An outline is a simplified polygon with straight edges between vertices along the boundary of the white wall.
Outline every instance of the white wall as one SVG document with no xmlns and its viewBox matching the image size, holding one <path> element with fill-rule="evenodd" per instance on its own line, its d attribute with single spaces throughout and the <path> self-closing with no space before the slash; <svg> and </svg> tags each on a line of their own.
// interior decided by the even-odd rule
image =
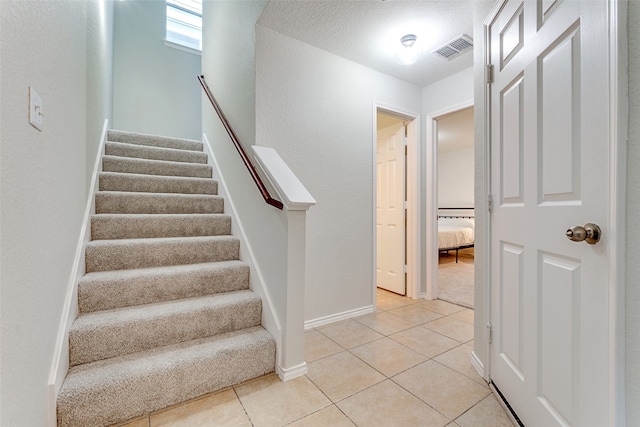
<svg viewBox="0 0 640 427">
<path fill-rule="evenodd" d="M 113 128 L 124 130 L 201 140 L 201 120 L 200 87 L 197 80 L 201 67 L 200 56 L 164 45 L 166 14 L 166 5 L 164 1 L 154 0 L 115 1 L 114 44 L 114 69 Z"/>
<path fill-rule="evenodd" d="M 626 289 L 626 396 L 627 426 L 633 426 L 640 425 L 640 345 L 640 253 L 637 249 L 637 239 L 640 234 L 640 167 L 640 120 L 640 60 L 640 28 L 637 24 L 640 20 L 640 2 L 629 1 L 629 108 L 629 137 L 627 159 L 627 247 L 626 266 L 627 270 Z"/>
<path fill-rule="evenodd" d="M 66 289 L 69 280 L 86 199 L 86 160 L 88 156 L 87 136 L 94 137 L 100 115 L 108 116 L 109 58 L 88 57 L 88 51 L 109 52 L 109 19 L 112 4 L 91 4 L 70 0 L 0 1 L 0 206 L 0 393 L 0 426 L 44 426 L 47 421 L 47 381 Z M 43 101 L 44 131 L 39 132 L 27 123 L 27 95 L 29 85 L 37 90 Z M 88 91 L 86 86 L 90 81 L 101 88 L 98 92 Z M 107 71 L 94 69 L 103 63 Z M 101 28 L 88 28 L 90 23 Z"/>
<path fill-rule="evenodd" d="M 113 107 L 113 38 L 114 0 L 104 1 L 87 1 L 87 16 L 87 98 L 88 102 L 87 113 L 87 145 L 86 152 L 87 172 L 86 177 L 88 187 L 92 179 L 93 167 L 97 153 L 102 129 L 106 118 L 112 119 Z"/>
<path fill-rule="evenodd" d="M 433 120 L 446 113 L 473 105 L 474 95 L 473 67 L 471 67 L 421 89 L 422 104 L 424 136 L 422 143 L 424 147 L 421 157 L 422 164 L 420 181 L 425 183 L 425 188 L 422 192 L 421 209 L 424 214 L 421 221 L 424 225 L 420 243 L 425 267 L 422 271 L 420 294 L 426 294 L 428 298 L 434 298 L 429 289 L 437 278 L 437 236 L 436 213 L 438 203 L 434 189 L 434 185 L 439 181 L 436 173 L 437 151 L 436 141 L 433 137 Z M 432 250 L 427 254 L 427 248 Z"/>
<path fill-rule="evenodd" d="M 305 315 L 307 321 L 372 306 L 374 262 L 373 151 L 375 142 L 374 101 L 411 111 L 420 112 L 420 89 L 414 86 L 300 42 L 258 25 L 256 51 L 256 144 L 274 147 L 318 202 L 307 214 L 307 261 Z"/>
<path fill-rule="evenodd" d="M 449 208 L 462 207 L 474 207 L 474 148 L 467 149 L 439 152 L 437 162 L 438 166 L 438 207 L 445 207 Z"/>
</svg>

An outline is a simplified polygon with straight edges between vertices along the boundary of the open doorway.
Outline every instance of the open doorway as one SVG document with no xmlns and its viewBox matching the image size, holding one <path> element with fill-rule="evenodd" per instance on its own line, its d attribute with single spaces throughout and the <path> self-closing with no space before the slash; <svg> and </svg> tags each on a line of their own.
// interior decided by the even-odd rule
<svg viewBox="0 0 640 427">
<path fill-rule="evenodd" d="M 412 230 L 414 226 L 413 213 L 406 208 L 415 197 L 415 191 L 416 161 L 415 151 L 417 144 L 417 118 L 392 111 L 379 108 L 376 111 L 375 166 L 375 223 L 376 227 L 375 280 L 376 287 L 402 295 L 413 296 L 415 276 L 412 272 L 415 263 L 411 262 L 415 251 L 415 243 Z"/>
<path fill-rule="evenodd" d="M 437 298 L 449 302 L 470 308 L 474 308 L 474 253 L 475 231 L 474 196 L 474 108 L 468 107 L 437 118 L 437 199 L 438 249 Z"/>
</svg>

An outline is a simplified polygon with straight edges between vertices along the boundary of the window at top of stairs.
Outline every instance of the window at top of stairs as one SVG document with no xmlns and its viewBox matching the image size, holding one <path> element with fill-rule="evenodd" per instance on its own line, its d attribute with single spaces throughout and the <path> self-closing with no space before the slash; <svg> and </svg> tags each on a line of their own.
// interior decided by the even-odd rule
<svg viewBox="0 0 640 427">
<path fill-rule="evenodd" d="M 200 54 L 202 46 L 202 0 L 166 0 L 166 39 L 167 45 Z"/>
</svg>

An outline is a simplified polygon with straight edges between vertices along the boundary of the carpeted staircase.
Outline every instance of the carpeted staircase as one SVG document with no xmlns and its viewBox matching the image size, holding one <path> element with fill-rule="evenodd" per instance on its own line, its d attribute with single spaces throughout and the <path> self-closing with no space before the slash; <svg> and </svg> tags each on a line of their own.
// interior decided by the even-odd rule
<svg viewBox="0 0 640 427">
<path fill-rule="evenodd" d="M 223 199 L 217 195 L 217 186 L 201 142 L 114 131 L 109 131 L 95 201 L 96 213 L 91 219 L 91 239 L 86 248 L 86 273 L 78 285 L 78 302 L 80 314 L 69 332 L 70 369 L 57 400 L 58 426 L 104 426 L 127 420 L 273 371 L 275 367 L 275 339 L 261 327 L 261 300 L 249 287 L 249 267 L 239 260 L 239 241 L 231 235 L 231 218 L 223 213 Z"/>
</svg>

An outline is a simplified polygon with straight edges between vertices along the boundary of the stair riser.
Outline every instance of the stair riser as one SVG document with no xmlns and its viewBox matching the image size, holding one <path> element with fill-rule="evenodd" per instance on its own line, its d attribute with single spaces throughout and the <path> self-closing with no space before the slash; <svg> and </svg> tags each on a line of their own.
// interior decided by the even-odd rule
<svg viewBox="0 0 640 427">
<path fill-rule="evenodd" d="M 109 141 L 151 146 L 196 151 L 203 151 L 203 143 L 199 141 L 189 140 L 158 136 L 111 130 L 108 133 L 107 140 Z"/>
<path fill-rule="evenodd" d="M 205 164 L 209 161 L 206 153 L 186 150 L 178 150 L 158 148 L 146 146 L 111 142 L 106 142 L 104 155 L 154 160 Z"/>
<path fill-rule="evenodd" d="M 249 267 L 245 264 L 228 261 L 228 265 L 221 263 L 203 265 L 170 267 L 151 271 L 147 270 L 141 271 L 123 272 L 114 277 L 97 278 L 91 275 L 85 275 L 81 280 L 78 287 L 78 297 L 79 309 L 81 313 L 113 309 L 144 304 L 229 292 L 248 289 L 249 285 Z"/>
<path fill-rule="evenodd" d="M 91 228 L 92 240 L 170 237 L 206 236 L 227 235 L 231 233 L 231 218 L 225 215 L 211 216 L 168 215 L 164 216 L 151 215 L 138 218 L 139 215 L 122 216 L 118 215 L 106 217 L 91 217 Z"/>
<path fill-rule="evenodd" d="M 103 171 L 140 174 L 170 176 L 194 177 L 203 178 L 212 178 L 212 167 L 209 165 L 175 162 L 151 161 L 144 159 L 135 159 L 122 157 L 104 156 L 102 161 L 103 167 Z"/>
<path fill-rule="evenodd" d="M 164 313 L 156 313 L 159 317 L 124 319 L 106 324 L 95 323 L 86 325 L 79 330 L 80 321 L 76 322 L 69 335 L 70 361 L 71 366 L 142 351 L 158 347 L 234 331 L 259 325 L 261 320 L 261 300 L 253 294 L 249 294 L 252 298 L 225 304 L 209 303 L 205 306 L 195 307 L 189 312 L 183 308 L 178 312 L 171 311 L 170 303 L 165 303 L 168 310 Z M 92 314 L 96 319 L 100 315 Z"/>
<path fill-rule="evenodd" d="M 237 339 L 225 339 L 193 346 L 194 351 L 188 352 L 176 351 L 168 355 L 156 354 L 141 361 L 129 364 L 122 362 L 117 366 L 101 365 L 93 372 L 83 369 L 76 371 L 74 367 L 68 375 L 58 399 L 58 425 L 66 427 L 106 426 L 127 420 L 237 384 L 273 371 L 275 364 L 275 341 L 263 330 L 241 336 Z"/>
<path fill-rule="evenodd" d="M 153 267 L 168 265 L 179 265 L 222 261 L 238 259 L 239 255 L 239 240 L 231 238 L 212 237 L 197 241 L 154 242 L 145 240 L 141 242 L 134 240 L 126 240 L 124 244 L 117 241 L 110 241 L 105 245 L 96 245 L 99 241 L 90 242 L 85 250 L 86 266 L 86 272 L 105 271 Z"/>
<path fill-rule="evenodd" d="M 95 197 L 96 213 L 100 214 L 104 213 L 125 214 L 180 214 L 201 213 L 205 214 L 214 213 L 222 213 L 224 210 L 224 198 L 214 195 L 192 195 L 176 194 L 132 193 L 122 192 L 118 193 L 98 192 Z"/>
<path fill-rule="evenodd" d="M 106 191 L 137 192 L 160 193 L 201 194 L 217 195 L 217 181 L 210 179 L 164 177 L 128 174 L 101 173 L 99 176 L 99 191 Z"/>
</svg>

